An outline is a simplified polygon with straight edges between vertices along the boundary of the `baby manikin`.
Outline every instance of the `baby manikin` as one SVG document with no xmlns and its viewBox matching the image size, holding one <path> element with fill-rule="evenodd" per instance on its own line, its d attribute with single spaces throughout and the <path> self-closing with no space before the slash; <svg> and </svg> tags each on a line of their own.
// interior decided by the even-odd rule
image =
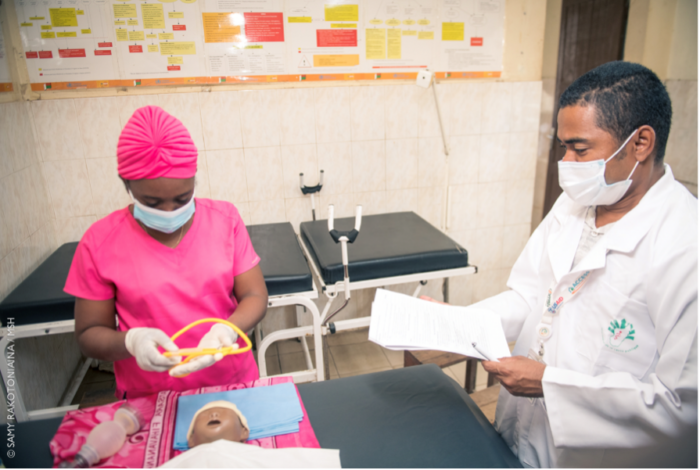
<svg viewBox="0 0 700 470">
<path fill-rule="evenodd" d="M 248 438 L 250 433 L 246 418 L 243 415 L 234 404 L 227 401 L 222 400 L 209 403 L 198 410 L 195 414 L 192 420 L 187 434 L 188 444 L 190 449 L 202 444 L 209 443 L 222 439 L 244 443 Z"/>
</svg>

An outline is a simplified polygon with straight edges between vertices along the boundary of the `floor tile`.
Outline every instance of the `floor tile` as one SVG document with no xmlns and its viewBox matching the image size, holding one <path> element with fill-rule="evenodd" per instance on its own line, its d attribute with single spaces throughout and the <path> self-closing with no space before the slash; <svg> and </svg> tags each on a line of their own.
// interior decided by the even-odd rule
<svg viewBox="0 0 700 470">
<path fill-rule="evenodd" d="M 303 347 L 300 341 L 297 341 L 297 339 L 289 339 L 287 340 L 279 341 L 275 343 L 277 346 L 279 354 L 285 354 L 303 352 Z M 309 336 L 305 338 L 310 351 L 314 351 L 314 341 L 313 336 Z"/>
<path fill-rule="evenodd" d="M 376 369 L 368 370 L 361 370 L 351 373 L 345 374 L 342 376 L 343 378 L 355 376 L 359 375 L 363 375 L 371 373 L 380 372 L 387 370 L 391 370 L 392 368 L 389 364 L 385 367 Z"/>
<path fill-rule="evenodd" d="M 295 353 L 283 354 L 279 355 L 280 359 L 281 369 L 282 373 L 287 373 L 307 370 L 307 367 L 305 359 L 305 354 L 302 352 Z M 312 364 L 315 368 L 315 356 L 311 355 Z"/>
<path fill-rule="evenodd" d="M 327 336 L 329 346 L 336 346 L 361 343 L 368 341 L 368 328 L 362 328 L 362 329 L 340 332 L 336 334 L 330 335 Z"/>
<path fill-rule="evenodd" d="M 87 371 L 84 377 L 82 382 L 85 383 L 110 382 L 115 380 L 114 374 L 107 371 L 97 370 L 99 369 L 90 367 Z"/>
<path fill-rule="evenodd" d="M 391 369 L 391 365 L 389 361 L 382 351 L 382 348 L 376 344 L 371 342 L 339 345 L 330 347 L 330 351 L 337 367 L 339 375 L 343 377 L 354 375 L 358 373 Z"/>
<path fill-rule="evenodd" d="M 398 368 L 403 367 L 404 361 L 404 351 L 397 351 L 384 348 L 381 348 L 384 354 L 393 368 Z"/>
</svg>

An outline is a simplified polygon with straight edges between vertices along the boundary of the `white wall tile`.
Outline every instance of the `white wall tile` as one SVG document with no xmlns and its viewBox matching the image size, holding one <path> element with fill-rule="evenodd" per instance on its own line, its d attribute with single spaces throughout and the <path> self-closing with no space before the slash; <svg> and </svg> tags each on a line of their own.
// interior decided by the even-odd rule
<svg viewBox="0 0 700 470">
<path fill-rule="evenodd" d="M 449 279 L 449 302 L 451 305 L 466 306 L 473 304 L 473 288 L 475 283 L 474 276 L 457 276 Z"/>
<path fill-rule="evenodd" d="M 248 198 L 250 202 L 255 201 L 283 200 L 284 194 L 283 185 L 282 164 L 280 154 L 280 147 L 262 147 L 260 148 L 247 148 L 244 150 L 246 169 L 246 177 L 248 189 Z M 251 204 L 251 212 L 255 221 L 256 215 Z M 282 202 L 282 213 L 284 213 L 284 206 Z"/>
<path fill-rule="evenodd" d="M 12 171 L 19 171 L 39 161 L 36 149 L 37 147 L 32 128 L 31 117 L 31 113 L 28 102 L 14 102 L 5 104 L 0 112 L 0 125 L 3 129 L 0 133 L 4 134 L 1 142 L 7 161 L 0 164 L 0 175 L 7 174 Z M 1 169 L 7 165 L 10 172 Z"/>
<path fill-rule="evenodd" d="M 503 242 L 503 248 L 501 262 L 501 267 L 508 268 L 513 266 L 525 247 L 530 236 L 531 227 L 529 223 L 528 224 L 510 225 L 504 227 Z"/>
<path fill-rule="evenodd" d="M 359 192 L 355 194 L 355 199 L 356 205 L 362 205 L 362 216 L 379 214 L 388 212 L 387 207 L 387 199 L 385 191 L 371 191 L 369 192 Z M 354 215 L 354 208 L 353 210 L 353 217 Z"/>
<path fill-rule="evenodd" d="M 418 188 L 418 139 L 393 139 L 386 141 L 386 185 L 387 189 L 397 189 Z"/>
<path fill-rule="evenodd" d="M 119 109 L 119 115 L 120 127 L 123 129 L 136 110 L 146 106 L 161 106 L 160 101 L 160 95 L 152 94 L 154 95 L 137 95 L 117 97 L 117 101 Z"/>
<path fill-rule="evenodd" d="M 10 220 L 3 214 L 1 204 L 0 206 L 0 260 L 13 250 L 18 245 L 18 241 L 22 239 L 20 236 L 13 234 L 14 222 Z M 0 197 L 2 194 L 2 182 L 0 179 Z"/>
<path fill-rule="evenodd" d="M 67 160 L 63 161 L 52 161 L 44 162 L 42 169 L 56 218 L 61 219 L 80 216 L 95 215 L 95 211 L 93 203 L 90 184 L 85 160 Z"/>
<path fill-rule="evenodd" d="M 482 105 L 482 123 L 481 130 L 482 134 L 506 133 L 510 132 L 511 122 L 513 118 L 512 113 L 512 86 L 511 82 L 491 82 L 485 84 Z"/>
<path fill-rule="evenodd" d="M 58 247 L 66 243 L 79 241 L 90 226 L 99 219 L 95 216 L 83 216 L 81 217 L 74 217 L 59 219 L 55 219 L 53 223 L 54 227 L 57 244 Z"/>
<path fill-rule="evenodd" d="M 315 100 L 316 136 L 317 142 L 347 142 L 351 140 L 350 116 L 350 88 L 346 87 L 314 88 Z"/>
<path fill-rule="evenodd" d="M 0 179 L 1 179 L 9 175 L 15 171 L 14 164 L 15 153 L 11 148 L 12 137 L 8 130 L 11 119 L 11 115 L 12 103 L 0 104 Z"/>
<path fill-rule="evenodd" d="M 482 109 L 483 97 L 487 88 L 486 83 L 472 82 L 464 83 L 452 83 L 442 84 L 446 89 L 446 99 L 440 103 L 444 103 L 447 110 L 444 115 L 450 122 L 450 134 L 454 136 L 463 135 L 477 135 L 481 133 L 482 127 Z"/>
<path fill-rule="evenodd" d="M 480 137 L 479 160 L 479 183 L 505 181 L 508 174 L 508 161 L 509 139 L 508 134 L 485 134 Z"/>
<path fill-rule="evenodd" d="M 32 116 L 37 128 L 39 143 L 41 147 L 41 155 L 45 161 L 66 160 L 70 159 L 83 158 L 85 154 L 82 136 L 78 123 L 74 100 L 52 100 L 42 101 L 31 101 Z"/>
<path fill-rule="evenodd" d="M 530 179 L 534 181 L 536 171 L 539 136 L 537 132 L 528 132 L 526 133 L 512 133 L 508 135 L 508 147 L 505 170 L 505 180 Z"/>
<path fill-rule="evenodd" d="M 385 126 L 387 139 L 410 138 L 418 137 L 418 98 L 422 89 L 414 84 L 408 85 L 399 85 L 386 87 L 385 104 Z"/>
<path fill-rule="evenodd" d="M 513 183 L 497 182 L 495 183 L 481 183 L 477 185 L 477 228 L 486 228 L 502 226 L 505 222 L 506 191 Z M 526 211 L 528 218 L 531 212 L 532 198 L 530 198 L 528 208 Z"/>
<path fill-rule="evenodd" d="M 285 199 L 285 208 L 286 220 L 291 223 L 296 233 L 299 233 L 299 223 L 313 220 L 312 213 L 311 200 L 309 196 L 305 197 L 289 198 Z M 318 207 L 317 206 L 317 218 L 321 218 L 319 216 Z"/>
<path fill-rule="evenodd" d="M 477 196 L 478 192 L 476 184 L 467 184 L 469 185 L 450 186 L 450 212 L 449 229 L 453 231 L 468 230 L 476 228 L 477 224 L 477 207 L 478 201 Z"/>
<path fill-rule="evenodd" d="M 18 247 L 0 260 L 0 299 L 4 299 L 15 288 L 20 284 L 27 274 L 22 263 L 21 248 Z"/>
<path fill-rule="evenodd" d="M 198 156 L 197 165 L 197 170 L 195 176 L 195 189 L 196 197 L 207 198 L 211 198 L 211 190 L 209 176 L 207 152 L 201 151 Z"/>
<path fill-rule="evenodd" d="M 479 270 L 479 273 L 474 276 L 473 302 L 477 302 L 498 294 L 507 290 L 507 282 L 510 271 L 510 269 L 504 268 L 498 269 L 487 269 Z"/>
<path fill-rule="evenodd" d="M 448 158 L 449 172 L 449 185 L 461 185 L 478 182 L 479 174 L 480 136 L 475 135 L 469 136 L 454 136 L 450 138 L 450 154 Z"/>
<path fill-rule="evenodd" d="M 280 145 L 280 106 L 281 90 L 258 90 L 254 91 L 239 91 L 241 124 L 243 139 L 244 148 Z"/>
<path fill-rule="evenodd" d="M 209 174 L 211 197 L 212 199 L 228 201 L 234 203 L 248 201 L 248 190 L 246 174 L 246 167 L 244 153 L 243 149 L 230 149 L 226 150 L 214 150 L 206 152 Z"/>
<path fill-rule="evenodd" d="M 355 217 L 356 197 L 356 193 L 336 194 L 325 194 L 322 190 L 321 195 L 321 202 L 317 208 L 317 219 L 328 219 L 328 205 L 334 205 L 334 217 L 338 218 L 345 217 Z"/>
<path fill-rule="evenodd" d="M 418 212 L 418 188 L 408 189 L 390 190 L 386 191 L 386 202 L 385 206 L 386 212 L 403 212 L 407 211 Z"/>
<path fill-rule="evenodd" d="M 350 142 L 344 143 L 335 143 L 317 144 L 318 166 L 320 170 L 324 170 L 324 185 L 322 190 L 322 194 L 343 194 L 352 192 L 353 183 L 352 182 L 352 148 Z"/>
<path fill-rule="evenodd" d="M 303 196 L 300 187 L 300 173 L 304 173 L 304 186 L 315 186 L 319 181 L 320 175 L 319 171 L 315 144 L 307 144 L 305 145 L 282 145 L 281 152 L 284 182 L 284 194 L 285 198 L 297 198 Z"/>
<path fill-rule="evenodd" d="M 132 202 L 128 194 L 122 181 L 119 177 L 117 171 L 117 161 L 116 157 L 106 157 L 108 158 L 90 159 L 86 160 L 88 176 L 92 193 L 92 197 L 95 207 L 95 213 L 101 216 L 105 216 L 114 211 L 124 208 Z"/>
<path fill-rule="evenodd" d="M 5 177 L 0 182 L 0 213 L 5 223 L 5 229 L 3 233 L 3 237 L 6 244 L 3 251 L 7 252 L 19 247 L 24 240 L 31 235 L 28 228 L 28 215 L 25 211 L 25 194 L 27 190 L 23 185 L 25 178 L 18 172 Z"/>
<path fill-rule="evenodd" d="M 37 163 L 23 170 L 19 173 L 22 177 L 22 185 L 25 189 L 23 209 L 27 216 L 27 225 L 30 235 L 50 221 L 52 214 L 50 203 L 41 170 L 40 165 Z"/>
<path fill-rule="evenodd" d="M 385 91 L 386 87 L 380 86 L 360 86 L 351 88 L 351 98 L 350 102 L 351 114 L 351 137 L 353 141 L 372 140 L 385 139 Z"/>
<path fill-rule="evenodd" d="M 262 224 L 286 222 L 285 203 L 284 199 L 274 199 L 276 200 L 258 201 L 253 201 L 249 202 L 251 224 Z"/>
<path fill-rule="evenodd" d="M 505 224 L 508 225 L 531 223 L 532 211 L 532 206 L 534 194 L 534 180 L 530 179 L 528 180 L 518 180 L 508 183 L 503 189 L 505 193 L 505 206 L 504 210 L 505 218 Z"/>
<path fill-rule="evenodd" d="M 447 181 L 447 168 L 448 164 L 441 138 L 437 137 L 430 138 L 418 138 L 418 187 L 429 187 L 444 186 Z"/>
<path fill-rule="evenodd" d="M 512 118 L 510 132 L 537 132 L 539 127 L 540 119 L 540 109 L 542 89 L 542 81 L 533 81 L 531 82 L 512 82 L 511 86 L 512 94 Z"/>
<path fill-rule="evenodd" d="M 159 95 L 159 102 L 161 107 L 167 112 L 180 120 L 189 132 L 198 150 L 205 149 L 202 128 L 202 121 L 199 104 L 199 93 L 171 93 Z"/>
<path fill-rule="evenodd" d="M 472 248 L 469 252 L 470 258 L 470 263 L 478 266 L 479 270 L 485 269 L 500 268 L 502 264 L 504 230 L 503 226 L 498 226 L 489 228 L 477 229 L 474 234 L 474 240 Z"/>
<path fill-rule="evenodd" d="M 221 92 L 199 93 L 199 101 L 205 150 L 234 149 L 242 148 L 243 144 L 241 128 L 241 119 L 239 105 L 239 93 L 232 91 Z"/>
<path fill-rule="evenodd" d="M 386 189 L 386 168 L 385 145 L 385 141 L 363 141 L 363 142 L 352 142 L 352 171 L 353 187 L 355 192 L 382 191 Z"/>
<path fill-rule="evenodd" d="M 437 137 L 441 136 L 440 123 L 433 90 L 433 86 L 436 86 L 437 94 L 440 101 L 440 108 L 442 119 L 442 123 L 446 135 L 451 135 L 451 121 L 449 118 L 449 109 L 447 105 L 448 99 L 448 91 L 445 86 L 433 84 L 429 89 L 418 88 L 417 96 L 418 112 L 418 137 Z"/>
<path fill-rule="evenodd" d="M 75 99 L 75 106 L 78 122 L 84 145 L 86 158 L 116 157 L 118 140 L 121 130 L 119 115 L 120 108 L 118 98 L 114 97 L 101 97 L 97 98 Z"/>
<path fill-rule="evenodd" d="M 445 194 L 445 190 L 440 187 L 433 187 L 429 188 L 419 188 L 418 197 L 418 214 L 434 226 L 438 228 L 442 228 Z"/>
<path fill-rule="evenodd" d="M 314 89 L 310 88 L 297 88 L 291 89 L 281 90 L 280 116 L 281 122 L 281 142 L 283 145 L 306 144 L 312 144 L 316 142 L 316 133 L 314 99 Z"/>
</svg>

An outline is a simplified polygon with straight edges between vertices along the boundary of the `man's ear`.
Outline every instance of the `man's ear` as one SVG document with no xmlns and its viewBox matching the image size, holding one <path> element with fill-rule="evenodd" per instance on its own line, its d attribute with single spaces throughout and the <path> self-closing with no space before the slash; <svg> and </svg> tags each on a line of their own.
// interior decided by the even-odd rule
<svg viewBox="0 0 700 470">
<path fill-rule="evenodd" d="M 644 125 L 639 128 L 636 136 L 632 138 L 635 159 L 642 164 L 649 159 L 654 159 L 655 153 L 656 134 L 653 128 L 648 125 Z"/>
</svg>

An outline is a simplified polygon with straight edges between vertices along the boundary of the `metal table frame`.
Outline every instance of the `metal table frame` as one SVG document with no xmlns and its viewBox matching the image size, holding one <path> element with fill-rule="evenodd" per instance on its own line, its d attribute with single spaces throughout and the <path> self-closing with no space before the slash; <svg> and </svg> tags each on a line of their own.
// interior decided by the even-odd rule
<svg viewBox="0 0 700 470">
<path fill-rule="evenodd" d="M 14 374 L 14 368 L 8 367 L 7 354 L 7 349 L 11 342 L 17 339 L 67 333 L 73 332 L 75 328 L 75 320 L 63 320 L 63 321 L 39 323 L 0 328 L 0 353 L 3 359 L 0 363 L 0 373 L 2 377 L 6 398 L 9 390 L 14 392 L 14 409 L 16 422 L 22 422 L 32 420 L 45 419 L 63 416 L 68 411 L 77 409 L 79 405 L 69 405 L 72 400 L 93 360 L 89 358 L 85 358 L 73 375 L 62 400 L 57 407 L 28 411 L 25 405 L 20 386 Z"/>
</svg>

